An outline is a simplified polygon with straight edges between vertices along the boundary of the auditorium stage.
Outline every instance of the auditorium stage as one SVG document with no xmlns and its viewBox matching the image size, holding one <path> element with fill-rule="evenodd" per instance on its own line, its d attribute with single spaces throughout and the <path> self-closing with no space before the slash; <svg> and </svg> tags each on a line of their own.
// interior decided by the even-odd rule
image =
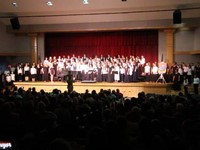
<svg viewBox="0 0 200 150">
<path fill-rule="evenodd" d="M 167 84 L 161 83 L 139 82 L 127 83 L 121 83 L 116 82 L 112 83 L 104 82 L 93 82 L 88 81 L 84 82 L 73 82 L 74 90 L 75 91 L 79 93 L 84 93 L 86 89 L 88 89 L 90 93 L 92 90 L 96 90 L 98 92 L 102 89 L 108 90 L 109 89 L 114 90 L 118 89 L 123 93 L 124 97 L 137 97 L 137 95 L 138 93 L 143 91 L 146 93 L 166 94 L 177 94 L 177 92 L 173 91 L 172 88 L 172 84 L 170 83 L 165 83 Z M 26 90 L 29 88 L 35 87 L 36 89 L 36 91 L 41 91 L 39 90 L 43 89 L 47 92 L 51 92 L 54 89 L 58 89 L 62 91 L 63 92 L 67 90 L 67 84 L 66 82 L 58 81 L 56 82 L 14 82 L 14 84 L 18 87 L 22 87 Z"/>
</svg>

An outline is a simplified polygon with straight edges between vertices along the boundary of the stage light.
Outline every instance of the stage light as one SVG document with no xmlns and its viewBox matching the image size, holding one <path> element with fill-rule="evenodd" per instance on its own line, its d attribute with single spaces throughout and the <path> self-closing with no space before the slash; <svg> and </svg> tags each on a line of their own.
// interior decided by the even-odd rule
<svg viewBox="0 0 200 150">
<path fill-rule="evenodd" d="M 54 4 L 50 1 L 48 1 L 47 4 L 48 6 L 52 6 Z"/>
<path fill-rule="evenodd" d="M 11 4 L 13 7 L 17 7 L 18 6 L 16 2 L 12 2 Z"/>
<path fill-rule="evenodd" d="M 82 0 L 83 4 L 89 4 L 89 0 Z"/>
</svg>

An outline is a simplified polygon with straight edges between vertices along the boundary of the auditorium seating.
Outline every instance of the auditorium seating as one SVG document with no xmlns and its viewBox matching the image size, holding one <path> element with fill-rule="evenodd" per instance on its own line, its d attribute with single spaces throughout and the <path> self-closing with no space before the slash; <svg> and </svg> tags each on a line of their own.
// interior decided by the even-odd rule
<svg viewBox="0 0 200 150">
<path fill-rule="evenodd" d="M 152 93 L 146 93 L 142 92 L 138 93 L 138 97 L 125 98 L 119 89 L 113 90 L 107 90 L 101 89 L 100 92 L 86 90 L 85 93 L 78 93 L 74 91 L 70 93 L 66 91 L 61 93 L 59 89 L 55 89 L 49 93 L 43 91 L 37 92 L 35 88 L 30 88 L 26 91 L 12 85 L 3 89 L 0 94 L 0 116 L 1 120 L 0 127 L 0 139 L 5 141 L 11 141 L 13 147 L 26 150 L 41 150 L 45 149 L 50 150 L 60 149 L 65 150 L 84 150 L 127 149 L 164 149 L 168 150 L 175 149 L 199 149 L 200 132 L 199 128 L 200 122 L 199 117 L 200 114 L 199 95 L 190 94 L 186 96 L 181 93 L 178 95 L 159 95 Z"/>
</svg>

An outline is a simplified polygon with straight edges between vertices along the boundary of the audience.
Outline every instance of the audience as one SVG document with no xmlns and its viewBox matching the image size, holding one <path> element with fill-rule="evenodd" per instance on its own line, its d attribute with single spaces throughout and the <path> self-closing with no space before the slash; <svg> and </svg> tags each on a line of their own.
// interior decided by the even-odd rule
<svg viewBox="0 0 200 150">
<path fill-rule="evenodd" d="M 87 150 L 134 149 L 138 150 L 157 149 L 172 150 L 170 149 L 193 150 L 200 149 L 200 131 L 199 127 L 200 123 L 200 99 L 198 95 L 187 93 L 187 95 L 180 93 L 177 95 L 165 95 L 147 94 L 143 92 L 138 93 L 138 97 L 125 98 L 119 89 L 113 90 L 106 90 L 102 89 L 98 92 L 94 90 L 90 93 L 87 89 L 84 93 L 79 93 L 74 91 L 70 92 L 60 92 L 59 89 L 54 89 L 52 92 L 48 93 L 43 90 L 37 93 L 35 88 L 30 88 L 26 91 L 13 85 L 9 85 L 1 90 L 0 97 L 0 116 L 1 120 L 0 127 L 0 136 L 1 140 L 7 140 L 14 141 L 13 146 L 20 150 L 79 150 Z"/>
</svg>

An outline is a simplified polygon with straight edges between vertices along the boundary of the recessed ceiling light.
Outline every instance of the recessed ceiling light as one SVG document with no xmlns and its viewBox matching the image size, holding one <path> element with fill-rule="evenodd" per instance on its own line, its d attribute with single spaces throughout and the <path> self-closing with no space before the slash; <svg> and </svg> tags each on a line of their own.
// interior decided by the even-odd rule
<svg viewBox="0 0 200 150">
<path fill-rule="evenodd" d="M 89 0 L 82 0 L 83 4 L 89 4 Z"/>
<path fill-rule="evenodd" d="M 18 6 L 16 2 L 12 2 L 11 4 L 13 7 L 17 7 Z"/>
<path fill-rule="evenodd" d="M 52 6 L 54 4 L 50 1 L 48 1 L 47 4 L 48 6 Z"/>
</svg>

